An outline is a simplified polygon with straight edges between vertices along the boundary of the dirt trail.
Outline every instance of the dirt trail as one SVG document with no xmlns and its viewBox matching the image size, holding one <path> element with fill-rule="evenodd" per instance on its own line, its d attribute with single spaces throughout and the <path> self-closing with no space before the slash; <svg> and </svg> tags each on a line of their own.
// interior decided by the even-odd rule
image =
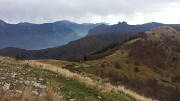
<svg viewBox="0 0 180 101">
<path fill-rule="evenodd" d="M 156 101 L 158 100 L 154 100 L 150 98 L 147 98 L 136 93 L 132 91 L 127 89 L 123 86 L 114 86 L 109 83 L 103 83 L 100 81 L 93 80 L 89 77 L 87 77 L 83 75 L 75 73 L 73 73 L 65 69 L 62 69 L 62 68 L 64 65 L 57 67 L 53 65 L 49 64 L 42 63 L 37 61 L 32 60 L 30 61 L 26 61 L 30 66 L 38 68 L 52 71 L 57 73 L 63 76 L 68 78 L 77 80 L 82 83 L 88 86 L 89 87 L 97 89 L 97 90 L 102 92 L 109 93 L 112 91 L 116 92 L 119 93 L 117 92 L 122 92 L 133 97 L 134 98 L 139 101 Z M 128 100 L 128 97 L 127 98 Z"/>
</svg>

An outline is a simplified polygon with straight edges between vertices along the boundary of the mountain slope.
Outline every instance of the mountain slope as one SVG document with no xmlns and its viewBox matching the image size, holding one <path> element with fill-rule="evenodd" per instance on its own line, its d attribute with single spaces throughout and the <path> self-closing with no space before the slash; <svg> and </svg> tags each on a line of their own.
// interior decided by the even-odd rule
<svg viewBox="0 0 180 101">
<path fill-rule="evenodd" d="M 179 24 L 166 24 L 151 22 L 153 23 L 147 23 L 140 25 L 130 25 L 126 23 L 128 22 L 119 22 L 118 24 L 112 25 L 104 25 L 106 24 L 98 26 L 90 30 L 87 36 L 96 35 L 111 33 L 120 32 L 131 33 L 142 32 L 155 28 L 163 26 L 180 26 Z"/>
<path fill-rule="evenodd" d="M 140 94 L 144 95 L 147 97 L 154 98 L 160 101 L 178 101 L 180 92 L 180 73 L 179 75 L 180 70 L 179 65 L 180 67 L 180 51 L 178 50 L 180 46 L 180 40 L 179 38 L 180 32 L 174 28 L 165 26 L 165 27 L 156 28 L 130 37 L 124 43 L 119 45 L 117 50 L 110 55 L 103 57 L 99 59 L 92 60 L 77 64 L 67 66 L 67 69 L 73 72 L 93 74 L 102 78 L 107 82 L 111 82 L 111 84 L 116 85 L 125 85 L 125 87 L 133 90 Z M 48 63 L 48 60 L 43 62 Z"/>
<path fill-rule="evenodd" d="M 38 50 L 24 50 L 16 52 L 12 52 L 17 49 L 8 48 L 0 50 L 0 55 L 5 56 L 10 56 L 17 57 L 15 56 L 21 57 L 25 59 L 61 59 L 65 60 L 78 61 L 82 60 L 83 56 L 89 53 L 102 48 L 103 47 L 108 46 L 106 45 L 110 44 L 114 42 L 117 42 L 126 38 L 130 36 L 130 34 L 118 33 L 114 33 L 110 34 L 97 36 L 93 36 L 85 37 L 75 41 L 73 41 L 65 45 L 53 48 Z M 22 50 L 20 49 L 19 49 L 17 50 Z"/>
<path fill-rule="evenodd" d="M 95 53 L 100 50 L 104 47 L 111 46 L 112 43 L 119 43 L 119 41 L 122 45 L 121 41 L 123 41 L 135 33 L 137 33 L 135 30 L 136 30 L 142 27 L 141 26 L 140 24 L 139 27 L 135 26 L 130 26 L 126 23 L 124 22 L 118 25 L 121 26 L 126 26 L 129 28 L 127 29 L 135 28 L 130 31 L 135 31 L 136 32 L 126 32 L 126 29 L 124 29 L 125 31 L 118 29 L 118 27 L 117 25 L 113 25 L 117 27 L 117 31 L 121 31 L 119 32 L 113 33 L 109 33 L 97 35 L 87 36 L 78 40 L 74 41 L 71 42 L 65 45 L 53 48 L 37 50 L 35 51 L 28 50 L 20 52 L 21 53 L 13 53 L 13 51 L 5 51 L 1 52 L 0 50 L 0 55 L 5 56 L 16 56 L 21 57 L 25 59 L 58 59 L 74 61 L 79 61 L 83 60 L 83 57 L 90 54 L 91 57 L 91 53 Z M 97 56 L 99 54 L 96 54 L 88 59 L 93 59 L 97 57 L 102 57 L 105 55 L 101 55 Z M 97 27 L 104 27 L 104 29 L 107 29 L 108 25 L 101 25 Z M 159 26 L 162 24 L 155 24 L 155 25 L 151 23 L 150 27 L 155 26 Z M 113 51 L 109 51 L 111 52 L 107 52 L 106 56 L 107 55 L 111 54 Z M 146 24 L 143 26 L 147 26 Z M 177 46 L 176 48 L 178 49 Z M 10 54 L 12 55 L 7 55 Z M 126 41 L 128 41 L 127 39 Z"/>
<path fill-rule="evenodd" d="M 58 21 L 54 23 L 59 26 L 63 26 L 74 30 L 80 37 L 83 37 L 87 35 L 89 30 L 97 26 L 103 24 L 101 23 L 94 24 L 90 23 L 78 24 L 79 23 L 72 22 L 65 20 L 61 20 L 63 21 Z"/>
<path fill-rule="evenodd" d="M 0 30 L 0 48 L 10 47 L 14 47 L 28 49 L 40 49 L 44 48 L 53 47 L 61 45 L 68 43 L 68 42 L 79 38 L 79 37 L 76 32 L 71 29 L 62 26 L 58 26 L 52 23 L 39 24 L 21 23 L 17 24 L 13 24 L 1 23 Z"/>
</svg>

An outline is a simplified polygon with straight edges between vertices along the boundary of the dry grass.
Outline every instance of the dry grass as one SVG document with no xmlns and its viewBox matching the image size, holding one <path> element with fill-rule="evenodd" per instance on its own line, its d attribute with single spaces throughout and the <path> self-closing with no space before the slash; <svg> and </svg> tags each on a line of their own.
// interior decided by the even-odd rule
<svg viewBox="0 0 180 101">
<path fill-rule="evenodd" d="M 165 26 L 163 27 L 155 28 L 149 31 L 144 32 L 147 34 L 149 40 L 158 41 L 162 40 L 160 38 L 163 36 L 161 35 L 170 36 L 175 36 L 175 37 L 178 41 L 180 38 L 180 32 L 173 28 L 169 26 Z"/>
<path fill-rule="evenodd" d="M 81 74 L 73 73 L 68 70 L 67 70 L 60 68 L 64 65 L 58 67 L 53 65 L 43 63 L 37 62 L 39 61 L 35 61 L 31 60 L 33 61 L 26 61 L 21 63 L 28 64 L 32 67 L 35 67 L 40 69 L 49 70 L 57 73 L 65 77 L 79 81 L 81 83 L 82 83 L 91 88 L 96 89 L 101 92 L 103 93 L 107 93 L 107 94 L 112 92 L 117 93 L 122 92 L 125 94 L 127 94 L 127 98 L 128 100 L 128 96 L 132 96 L 134 98 L 139 101 L 155 101 L 155 100 L 148 98 L 147 98 L 136 93 L 132 91 L 127 89 L 123 86 L 114 86 L 109 83 L 105 83 L 102 81 L 95 80 L 89 77 L 85 76 Z M 6 92 L 3 96 L 4 97 L 0 97 L 1 100 L 4 101 L 60 101 L 64 99 L 58 97 L 62 97 L 60 96 L 54 92 L 52 88 L 48 88 L 48 89 L 43 91 L 39 96 L 35 96 L 30 93 L 32 92 L 30 88 L 26 88 L 23 92 L 19 94 L 15 93 L 10 93 L 10 91 Z M 10 97 L 11 96 L 13 97 Z"/>
<path fill-rule="evenodd" d="M 49 87 L 45 89 L 35 88 L 33 84 L 26 85 L 23 83 L 18 83 L 20 82 L 20 78 L 22 78 L 22 81 L 27 81 L 27 80 L 31 81 L 31 77 L 33 77 L 32 75 L 28 75 L 28 71 L 26 72 L 25 70 L 27 69 L 22 69 L 27 67 L 25 66 L 23 61 L 16 61 L 15 59 L 6 57 L 0 57 L 0 93 L 0 101 L 63 101 L 63 98 L 51 88 Z M 8 89 L 5 89 L 3 85 L 6 83 L 10 85 Z M 13 78 L 11 77 L 11 73 L 14 73 L 12 72 L 17 73 L 15 77 Z M 23 75 L 23 73 L 26 73 L 27 75 Z M 1 79 L 1 77 L 3 77 L 6 79 Z M 53 87 L 55 86 L 54 84 Z M 28 68 L 27 70 L 29 70 Z M 23 67 L 24 66 L 26 67 Z M 16 82 L 17 81 L 19 82 Z"/>
<path fill-rule="evenodd" d="M 32 91 L 30 87 L 26 88 L 25 89 L 22 93 L 21 100 L 22 101 L 32 101 L 32 97 L 33 98 L 31 94 L 31 90 Z"/>
<path fill-rule="evenodd" d="M 26 87 L 24 91 L 11 90 L 7 91 L 3 91 L 2 89 L 0 90 L 1 94 L 0 97 L 0 101 L 63 101 L 63 99 L 59 97 L 59 95 L 58 94 L 54 92 L 54 90 L 50 87 L 40 93 L 42 94 L 38 96 L 35 96 L 32 92 L 32 91 L 31 87 Z"/>
<path fill-rule="evenodd" d="M 93 80 L 89 77 L 87 77 L 83 75 L 75 73 L 73 73 L 67 70 L 48 64 L 41 63 L 36 61 L 31 61 L 27 63 L 33 67 L 35 67 L 48 70 L 58 73 L 63 76 L 67 77 L 68 78 L 74 79 L 88 86 L 89 87 L 97 89 L 99 91 L 107 93 L 115 92 L 119 93 L 117 92 L 122 92 L 133 97 L 134 98 L 139 101 L 157 101 L 150 98 L 147 98 L 136 93 L 132 91 L 127 89 L 123 86 L 114 86 L 109 83 L 104 83 L 100 81 Z"/>
<path fill-rule="evenodd" d="M 40 101 L 62 101 L 62 97 L 54 91 L 52 87 L 50 87 L 47 89 L 40 95 L 39 100 Z"/>
</svg>

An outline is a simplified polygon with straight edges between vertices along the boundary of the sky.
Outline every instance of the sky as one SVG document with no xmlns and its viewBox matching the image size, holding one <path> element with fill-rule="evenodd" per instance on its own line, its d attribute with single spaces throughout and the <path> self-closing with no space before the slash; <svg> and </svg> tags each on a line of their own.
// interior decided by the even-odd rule
<svg viewBox="0 0 180 101">
<path fill-rule="evenodd" d="M 180 0 L 0 0 L 0 19 L 1 19 L 9 23 L 28 22 L 34 23 L 38 23 L 53 22 L 63 20 L 68 20 L 79 23 L 98 23 L 103 22 L 111 24 L 115 24 L 119 22 L 125 21 L 129 24 L 140 24 L 150 22 L 159 22 L 169 24 L 180 24 Z"/>
</svg>

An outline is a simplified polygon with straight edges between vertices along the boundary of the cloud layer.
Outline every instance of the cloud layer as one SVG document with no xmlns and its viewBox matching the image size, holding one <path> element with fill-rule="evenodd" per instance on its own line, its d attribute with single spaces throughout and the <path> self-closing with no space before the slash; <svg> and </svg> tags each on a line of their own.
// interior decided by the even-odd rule
<svg viewBox="0 0 180 101">
<path fill-rule="evenodd" d="M 177 19 L 180 18 L 180 14 L 178 14 L 180 10 L 180 1 L 178 0 L 0 0 L 0 19 L 2 19 L 8 22 L 15 23 L 20 22 L 24 22 L 26 21 L 35 23 L 50 22 L 56 21 L 59 20 L 64 20 L 64 19 L 78 22 L 82 23 L 83 22 L 98 22 L 117 23 L 118 21 L 122 21 L 124 20 L 129 22 L 133 24 L 138 23 L 142 23 L 152 21 L 156 21 L 166 23 L 180 23 L 180 20 Z"/>
</svg>

